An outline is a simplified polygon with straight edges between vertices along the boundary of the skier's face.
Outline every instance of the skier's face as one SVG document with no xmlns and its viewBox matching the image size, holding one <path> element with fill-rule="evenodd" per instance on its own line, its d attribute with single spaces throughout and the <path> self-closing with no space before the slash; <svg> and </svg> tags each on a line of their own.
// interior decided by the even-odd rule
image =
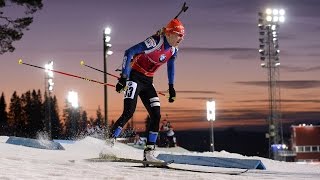
<svg viewBox="0 0 320 180">
<path fill-rule="evenodd" d="M 169 33 L 171 34 L 167 34 L 167 39 L 170 45 L 174 47 L 176 47 L 181 43 L 184 38 L 183 34 L 173 33 Z"/>
</svg>

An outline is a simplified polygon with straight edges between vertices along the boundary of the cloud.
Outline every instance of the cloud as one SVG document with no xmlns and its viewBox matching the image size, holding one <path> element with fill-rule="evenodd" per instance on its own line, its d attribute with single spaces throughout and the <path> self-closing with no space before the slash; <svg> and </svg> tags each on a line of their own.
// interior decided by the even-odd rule
<svg viewBox="0 0 320 180">
<path fill-rule="evenodd" d="M 257 48 L 243 48 L 235 47 L 217 48 L 213 48 L 195 47 L 185 47 L 180 50 L 184 52 L 195 53 L 211 53 L 215 55 L 228 55 L 233 59 L 240 59 L 244 60 L 253 59 L 258 59 L 258 52 Z"/>
<path fill-rule="evenodd" d="M 280 88 L 293 89 L 300 89 L 311 88 L 315 88 L 320 87 L 320 81 L 316 80 L 297 80 L 293 81 L 278 81 L 277 84 L 278 84 Z M 248 82 L 233 82 L 235 83 L 244 85 L 259 86 L 265 86 L 263 87 L 269 86 L 269 85 L 268 81 L 252 81 Z"/>
<path fill-rule="evenodd" d="M 281 66 L 282 69 L 288 72 L 305 72 L 316 71 L 320 70 L 320 66 L 308 67 L 302 67 L 286 66 Z"/>
<path fill-rule="evenodd" d="M 184 47 L 180 49 L 187 52 L 204 52 L 221 53 L 225 54 L 234 53 L 252 52 L 254 52 L 253 51 L 257 53 L 257 48 L 242 48 L 236 47 L 218 48 L 213 48 L 195 47 Z"/>
<path fill-rule="evenodd" d="M 303 99 L 301 100 L 297 99 L 291 100 L 293 99 L 282 99 L 279 101 L 283 102 L 294 103 L 320 103 L 320 100 L 310 99 Z M 241 100 L 236 102 L 249 103 L 264 102 L 269 102 L 269 100 L 267 99 L 263 99 L 265 100 Z"/>
<path fill-rule="evenodd" d="M 184 97 L 184 99 L 197 100 L 207 100 L 210 98 L 206 97 Z"/>
<path fill-rule="evenodd" d="M 205 91 L 199 90 L 195 91 L 186 90 L 182 91 L 175 91 L 180 94 L 180 93 L 183 94 L 220 94 L 218 92 L 214 91 Z M 167 93 L 167 91 L 159 91 L 162 93 Z"/>
</svg>

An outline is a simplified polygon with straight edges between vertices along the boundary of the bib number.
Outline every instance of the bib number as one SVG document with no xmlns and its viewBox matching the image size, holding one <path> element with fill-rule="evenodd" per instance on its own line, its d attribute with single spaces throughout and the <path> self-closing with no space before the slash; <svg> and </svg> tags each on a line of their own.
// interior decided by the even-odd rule
<svg viewBox="0 0 320 180">
<path fill-rule="evenodd" d="M 132 81 L 128 81 L 127 84 L 127 90 L 125 92 L 124 98 L 127 98 L 134 99 L 135 91 L 136 93 L 137 83 Z"/>
</svg>

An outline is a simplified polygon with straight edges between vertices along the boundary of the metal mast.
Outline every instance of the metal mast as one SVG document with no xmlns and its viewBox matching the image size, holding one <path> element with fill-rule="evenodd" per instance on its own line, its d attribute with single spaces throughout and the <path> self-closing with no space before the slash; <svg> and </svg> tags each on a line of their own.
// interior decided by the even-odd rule
<svg viewBox="0 0 320 180">
<path fill-rule="evenodd" d="M 261 63 L 261 67 L 265 68 L 267 69 L 268 81 L 269 108 L 269 114 L 267 118 L 269 129 L 268 133 L 266 135 L 267 138 L 269 138 L 269 158 L 279 159 L 275 149 L 279 143 L 283 143 L 282 132 L 280 94 L 280 88 L 278 84 L 280 74 L 279 69 L 280 65 L 279 58 L 279 52 L 280 54 L 278 35 L 279 23 L 284 21 L 284 17 L 285 11 L 281 9 L 268 9 L 264 12 L 259 12 L 259 21 L 258 25 L 259 29 L 259 43 L 260 41 L 259 50 Z"/>
</svg>

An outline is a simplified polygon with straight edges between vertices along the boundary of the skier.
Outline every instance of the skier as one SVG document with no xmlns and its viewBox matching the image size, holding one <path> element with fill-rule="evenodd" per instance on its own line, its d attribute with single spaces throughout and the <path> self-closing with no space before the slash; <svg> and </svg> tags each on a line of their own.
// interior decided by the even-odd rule
<svg viewBox="0 0 320 180">
<path fill-rule="evenodd" d="M 121 77 L 116 85 L 116 91 L 119 92 L 125 91 L 124 96 L 124 108 L 122 114 L 111 129 L 111 136 L 113 140 L 120 135 L 122 129 L 132 116 L 136 108 L 137 100 L 138 96 L 139 96 L 150 116 L 150 124 L 147 130 L 148 133 L 146 146 L 144 150 L 144 161 L 162 162 L 154 156 L 155 145 L 157 140 L 161 115 L 160 112 L 160 101 L 156 91 L 153 85 L 153 76 L 160 66 L 167 63 L 167 70 L 169 85 L 169 97 L 168 101 L 171 103 L 175 101 L 176 95 L 174 84 L 175 60 L 177 56 L 178 48 L 177 48 L 184 38 L 184 27 L 180 20 L 176 18 L 170 21 L 165 28 L 163 28 L 154 35 L 126 50 L 124 56 L 123 60 Z"/>
</svg>

